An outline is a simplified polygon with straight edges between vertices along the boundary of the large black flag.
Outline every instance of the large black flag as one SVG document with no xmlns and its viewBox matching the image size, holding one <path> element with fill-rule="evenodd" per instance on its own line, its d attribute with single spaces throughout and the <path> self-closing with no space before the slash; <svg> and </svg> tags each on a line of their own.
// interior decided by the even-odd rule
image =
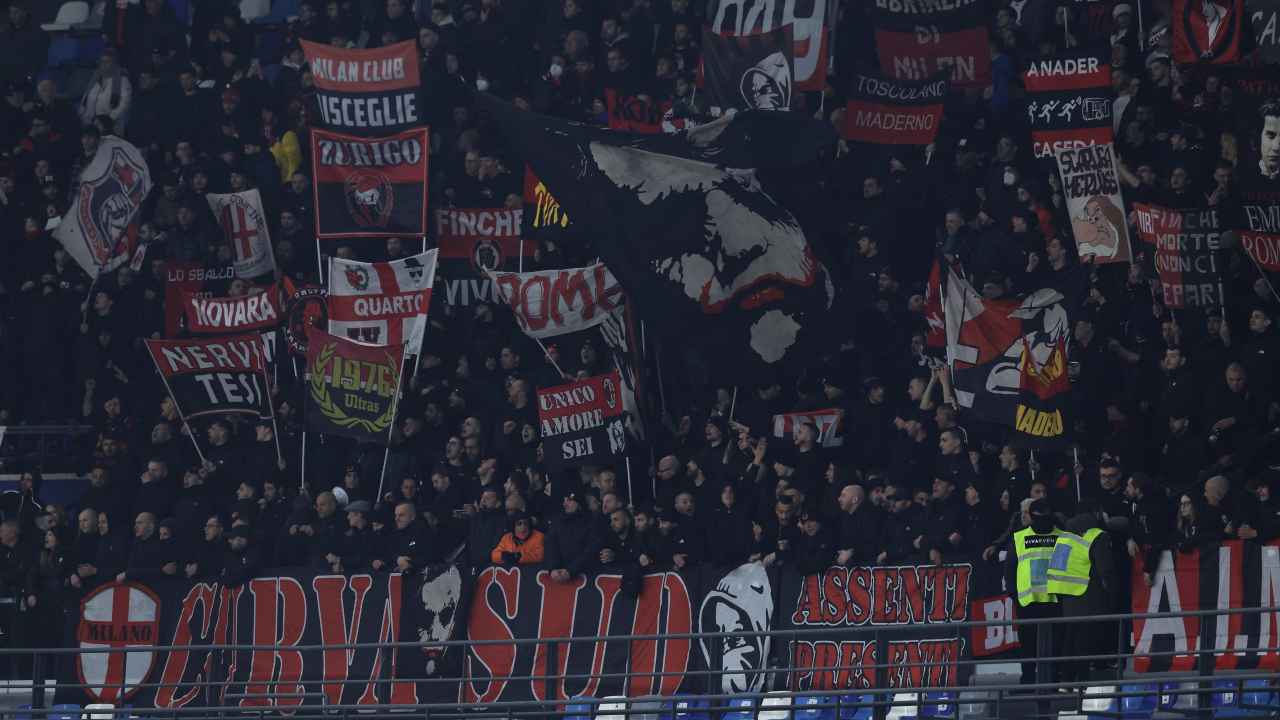
<svg viewBox="0 0 1280 720">
<path fill-rule="evenodd" d="M 649 325 L 683 343 L 716 348 L 710 357 L 734 359 L 716 366 L 716 371 L 752 375 L 756 371 L 814 359 L 803 347 L 830 331 L 824 320 L 835 296 L 830 275 L 810 240 L 820 232 L 809 224 L 820 215 L 821 192 L 813 167 L 835 143 L 833 128 L 797 113 L 743 111 L 678 135 L 638 136 L 597 129 L 524 112 L 486 95 L 480 101 L 575 221 L 596 232 L 598 251 Z"/>
<path fill-rule="evenodd" d="M 793 89 L 793 44 L 791 26 L 786 26 L 764 34 L 739 36 L 721 36 L 705 27 L 703 31 L 704 75 L 709 104 L 713 111 L 731 109 L 790 110 L 792 101 Z"/>
</svg>

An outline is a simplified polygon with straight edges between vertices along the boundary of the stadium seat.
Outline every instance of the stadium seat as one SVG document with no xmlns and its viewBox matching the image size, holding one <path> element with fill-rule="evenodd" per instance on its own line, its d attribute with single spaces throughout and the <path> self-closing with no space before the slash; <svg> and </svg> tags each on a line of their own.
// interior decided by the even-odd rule
<svg viewBox="0 0 1280 720">
<path fill-rule="evenodd" d="M 756 698 L 750 697 L 736 697 L 730 699 L 727 703 L 728 710 L 723 713 L 722 720 L 756 720 L 755 713 L 758 702 Z"/>
<path fill-rule="evenodd" d="M 563 720 L 592 720 L 595 708 L 593 704 L 589 703 L 572 703 L 564 706 Z"/>
<path fill-rule="evenodd" d="M 81 720 L 81 706 L 77 704 L 54 704 L 48 715 L 48 720 Z"/>
<path fill-rule="evenodd" d="M 32 720 L 31 708 L 31 704 L 24 704 L 16 706 L 14 716 L 13 716 L 15 720 Z"/>
<path fill-rule="evenodd" d="M 925 692 L 918 710 L 918 718 L 925 718 L 953 719 L 958 717 L 959 708 L 955 693 L 941 692 Z"/>
<path fill-rule="evenodd" d="M 666 704 L 660 716 L 661 720 L 709 720 L 710 714 L 707 709 L 709 705 L 707 700 L 701 699 L 676 698 Z"/>
<path fill-rule="evenodd" d="M 793 716 L 795 720 L 835 720 L 834 698 L 823 696 L 803 696 L 794 698 L 794 706 Z"/>
<path fill-rule="evenodd" d="M 627 720 L 628 701 L 625 696 L 610 696 L 602 698 L 596 709 L 596 720 Z"/>
<path fill-rule="evenodd" d="M 1113 696 L 1117 691 L 1116 686 L 1090 686 L 1085 689 L 1084 697 L 1081 703 L 1081 712 L 1091 720 L 1100 720 L 1117 717 L 1119 709 L 1119 700 Z"/>
<path fill-rule="evenodd" d="M 115 706 L 109 703 L 96 703 L 94 704 L 87 704 L 84 709 L 85 711 L 81 718 L 84 720 L 113 720 L 117 716 L 114 712 Z"/>
<path fill-rule="evenodd" d="M 1144 719 L 1152 717 L 1158 705 L 1157 686 L 1152 684 L 1130 684 L 1121 686 L 1121 693 L 1144 693 L 1140 695 L 1131 695 L 1120 698 L 1120 712 L 1124 718 Z"/>
<path fill-rule="evenodd" d="M 760 701 L 760 710 L 757 716 L 757 720 L 791 720 L 793 708 L 798 704 L 798 698 L 794 698 L 785 691 L 773 691 Z"/>
<path fill-rule="evenodd" d="M 1218 680 L 1213 683 L 1215 689 L 1210 698 L 1210 704 L 1215 718 L 1257 718 L 1273 716 L 1273 711 L 1277 706 L 1275 688 L 1263 679 L 1245 680 L 1241 689 L 1241 683 L 1228 680 Z"/>
<path fill-rule="evenodd" d="M 875 698 L 870 695 L 841 695 L 839 699 L 839 720 L 870 720 L 873 716 L 873 708 L 870 704 Z M 867 704 L 858 706 L 863 703 Z"/>
<path fill-rule="evenodd" d="M 886 716 L 886 720 L 915 720 L 915 714 L 917 710 L 918 697 L 918 693 L 895 693 L 893 696 L 894 705 L 889 708 Z"/>
<path fill-rule="evenodd" d="M 41 24 L 42 30 L 52 33 L 67 32 L 88 21 L 90 17 L 90 4 L 83 0 L 69 0 L 61 5 L 53 22 Z"/>
</svg>

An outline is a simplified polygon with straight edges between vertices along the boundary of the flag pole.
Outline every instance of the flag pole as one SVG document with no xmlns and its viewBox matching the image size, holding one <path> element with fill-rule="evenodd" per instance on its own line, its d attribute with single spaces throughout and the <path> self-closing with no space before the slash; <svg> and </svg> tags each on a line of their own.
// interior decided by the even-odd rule
<svg viewBox="0 0 1280 720">
<path fill-rule="evenodd" d="M 188 436 L 191 440 L 202 466 L 207 462 L 192 431 L 192 427 L 181 410 L 181 408 L 164 374 L 157 368 L 157 372 L 160 376 L 166 390 L 173 401 L 183 425 L 187 430 Z"/>
<path fill-rule="evenodd" d="M 1079 459 L 1079 450 L 1078 445 L 1073 447 L 1074 466 L 1077 501 L 1078 503 L 1082 502 L 1081 476 L 1080 469 L 1081 467 Z"/>
<path fill-rule="evenodd" d="M 736 406 L 736 402 L 738 394 L 739 387 L 735 385 L 731 400 L 731 405 L 728 418 L 729 422 L 733 422 Z"/>
<path fill-rule="evenodd" d="M 635 500 L 633 492 L 631 465 L 629 454 L 625 458 L 625 465 L 627 481 L 628 498 L 628 502 L 634 505 Z"/>
<path fill-rule="evenodd" d="M 1280 301 L 1280 295 L 1255 257 L 1247 249 L 1244 253 L 1252 262 L 1270 291 L 1273 297 Z M 1222 285 L 1219 281 L 1220 297 L 1223 297 L 1223 315 L 1225 318 L 1225 298 L 1222 294 Z"/>
<path fill-rule="evenodd" d="M 1037 465 L 1035 455 L 1035 449 L 1030 447 L 1029 454 L 1029 469 L 1032 482 L 1036 481 L 1036 473 Z"/>
<path fill-rule="evenodd" d="M 306 486 L 306 477 L 305 472 L 306 462 L 306 447 L 307 433 L 305 428 L 302 433 L 301 440 L 300 467 L 300 492 L 304 491 Z"/>
<path fill-rule="evenodd" d="M 568 377 L 555 361 L 550 355 L 548 350 L 541 338 L 534 337 L 535 341 L 542 350 L 547 361 L 550 362 L 553 367 L 562 378 L 566 378 Z"/>
<path fill-rule="evenodd" d="M 320 243 L 320 238 L 317 236 L 315 243 L 317 259 L 318 284 L 325 285 L 325 276 L 323 271 L 322 254 Z"/>
<path fill-rule="evenodd" d="M 376 497 L 381 499 L 384 485 L 386 469 L 388 464 L 391 440 L 396 424 L 396 415 L 398 411 L 398 402 L 404 386 L 403 372 L 404 368 L 404 356 L 403 352 L 404 346 L 402 346 L 402 356 L 398 370 L 400 374 L 396 392 L 393 398 L 393 403 L 391 415 L 392 418 L 387 437 L 387 444 L 384 453 L 384 458 L 380 474 L 379 485 Z"/>
<path fill-rule="evenodd" d="M 266 397 L 272 423 L 273 435 L 277 452 L 278 467 L 285 464 L 281 447 L 277 420 L 274 409 L 274 404 L 271 400 L 270 385 L 267 385 L 267 393 Z M 264 366 L 262 373 L 265 384 L 270 382 Z"/>
</svg>

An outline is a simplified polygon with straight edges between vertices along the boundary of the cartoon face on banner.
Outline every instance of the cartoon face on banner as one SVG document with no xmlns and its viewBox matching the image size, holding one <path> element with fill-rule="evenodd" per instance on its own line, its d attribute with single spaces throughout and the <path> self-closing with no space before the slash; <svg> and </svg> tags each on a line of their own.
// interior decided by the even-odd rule
<svg viewBox="0 0 1280 720">
<path fill-rule="evenodd" d="M 790 66 L 785 55 L 780 52 L 775 52 L 766 57 L 744 73 L 740 81 L 740 90 L 747 107 L 762 110 L 788 110 L 791 103 L 792 79 Z"/>
<path fill-rule="evenodd" d="M 729 633 L 724 637 L 700 639 L 700 644 L 708 669 L 722 676 L 722 693 L 760 692 L 763 688 L 770 643 L 768 636 L 743 636 L 736 633 L 766 632 L 771 629 L 773 602 L 770 582 L 763 565 L 749 562 L 728 573 L 704 599 L 699 614 L 699 630 L 706 633 Z"/>
<path fill-rule="evenodd" d="M 449 647 L 439 644 L 452 639 L 459 616 L 463 582 L 461 574 L 456 566 L 450 565 L 443 569 L 428 569 L 421 590 L 423 613 L 417 631 L 422 651 L 426 657 L 426 671 L 429 676 L 436 674 L 438 667 Z"/>
<path fill-rule="evenodd" d="M 754 170 L 722 167 L 706 162 L 671 158 L 593 142 L 588 145 L 594 163 L 618 191 L 634 194 L 637 201 L 659 215 L 700 220 L 687 230 L 704 234 L 703 252 L 693 252 L 685 232 L 674 228 L 649 249 L 649 261 L 655 273 L 669 280 L 703 316 L 719 316 L 737 306 L 745 316 L 746 342 L 765 364 L 778 362 L 799 339 L 807 312 L 826 311 L 835 294 L 826 268 L 817 260 L 796 217 L 764 191 Z"/>
<path fill-rule="evenodd" d="M 1053 358 L 1055 353 L 1069 338 L 1070 328 L 1067 312 L 1062 303 L 1065 298 L 1057 291 L 1045 288 L 1031 294 L 1015 309 L 1009 313 L 1009 318 L 1016 323 L 1020 320 L 1022 334 L 1011 338 L 1000 359 L 994 364 L 986 381 L 986 390 L 1001 395 L 1016 395 L 1020 392 L 1022 375 L 1020 369 L 1026 359 L 1031 360 L 1036 367 L 1045 367 Z"/>
<path fill-rule="evenodd" d="M 1123 212 L 1108 196 L 1100 195 L 1089 198 L 1084 205 L 1082 214 L 1071 218 L 1072 230 L 1076 239 L 1080 255 L 1092 255 L 1098 258 L 1113 258 L 1119 250 L 1126 231 L 1125 226 L 1126 220 Z"/>
</svg>

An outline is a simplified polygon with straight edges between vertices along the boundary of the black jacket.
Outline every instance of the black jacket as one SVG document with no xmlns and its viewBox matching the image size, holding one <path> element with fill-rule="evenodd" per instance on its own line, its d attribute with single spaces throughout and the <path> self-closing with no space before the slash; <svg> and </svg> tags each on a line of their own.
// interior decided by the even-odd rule
<svg viewBox="0 0 1280 720">
<path fill-rule="evenodd" d="M 597 563 L 602 541 L 595 518 L 582 510 L 571 515 L 562 515 L 552 523 L 547 539 L 546 558 L 547 566 L 552 569 L 565 569 L 572 575 L 582 574 Z"/>
<path fill-rule="evenodd" d="M 707 536 L 708 555 L 711 562 L 723 565 L 737 565 L 746 561 L 751 553 L 754 541 L 751 517 L 742 506 L 727 507 L 721 504 L 711 516 L 710 530 Z"/>
<path fill-rule="evenodd" d="M 874 561 L 880 550 L 885 519 L 883 511 L 865 500 L 853 513 L 842 513 L 840 517 L 837 550 L 852 550 L 854 564 Z"/>
<path fill-rule="evenodd" d="M 502 510 L 482 510 L 471 516 L 469 529 L 467 554 L 473 568 L 482 568 L 489 565 L 493 548 L 500 542 L 507 529 L 507 516 Z"/>
</svg>

